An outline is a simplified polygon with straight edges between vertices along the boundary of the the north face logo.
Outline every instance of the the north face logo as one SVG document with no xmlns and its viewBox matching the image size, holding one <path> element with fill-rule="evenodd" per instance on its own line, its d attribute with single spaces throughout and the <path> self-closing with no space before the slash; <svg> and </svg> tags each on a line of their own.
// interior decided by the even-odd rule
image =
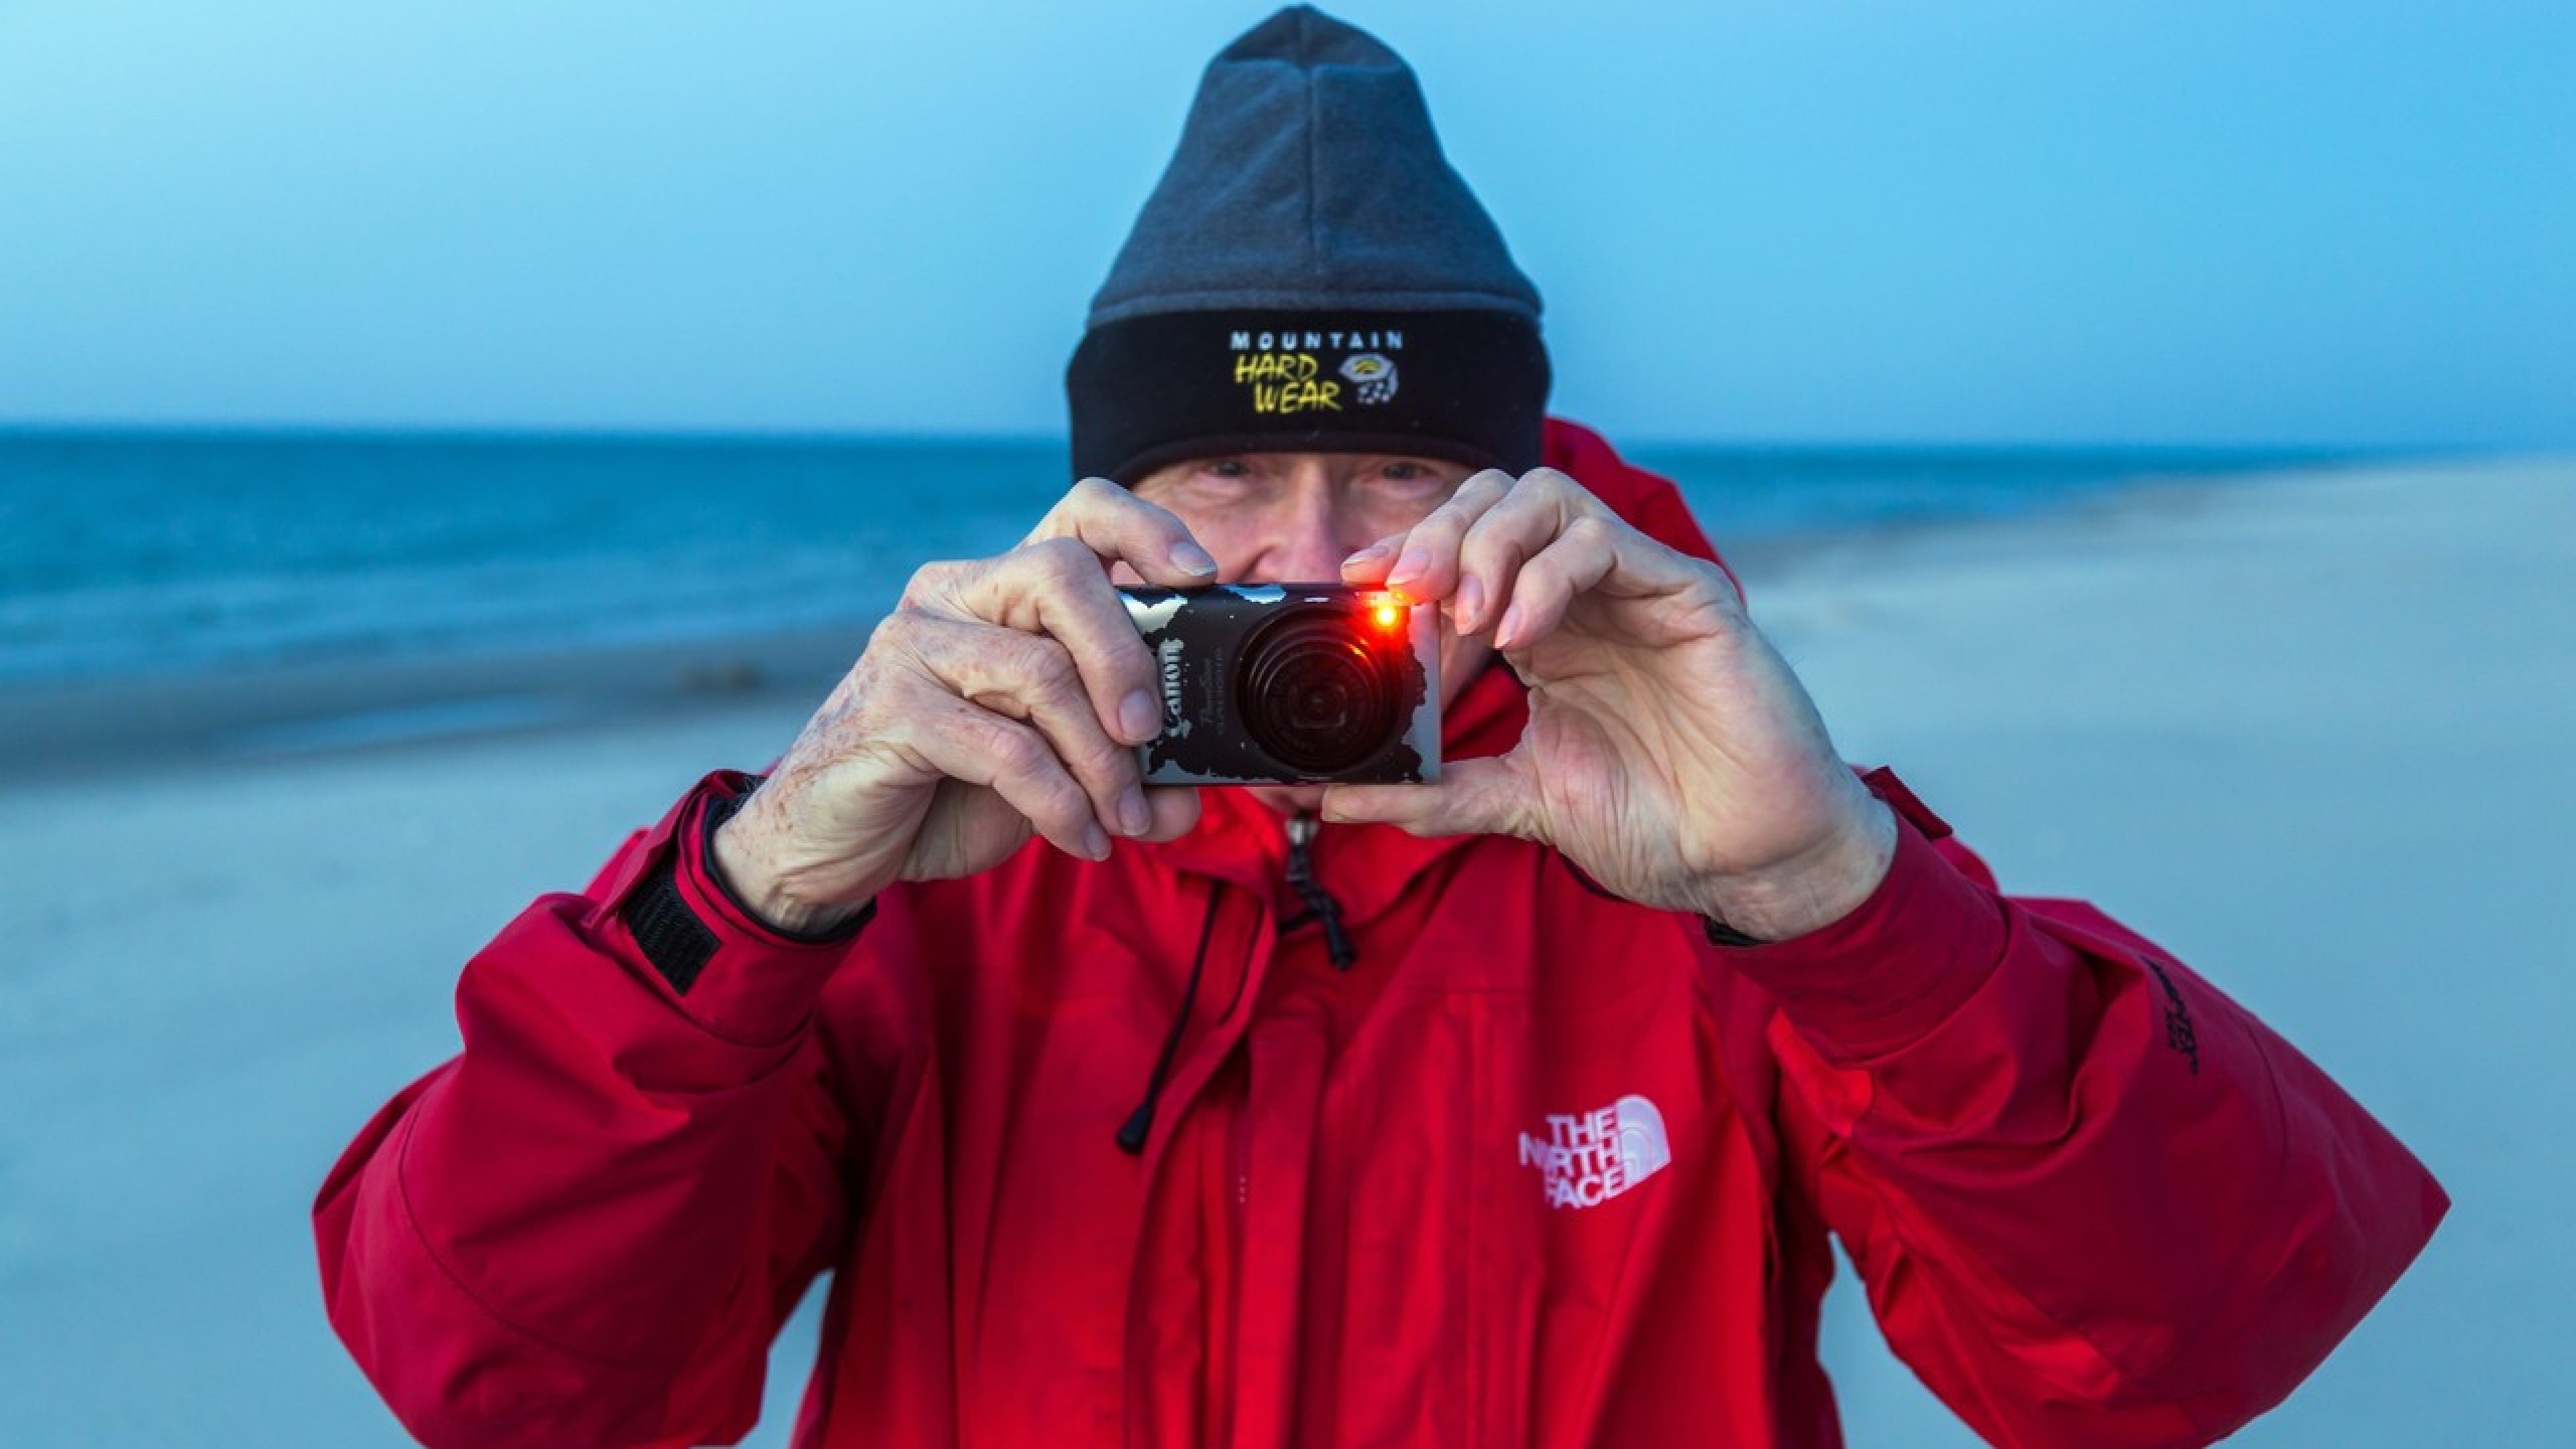
<svg viewBox="0 0 2576 1449">
<path fill-rule="evenodd" d="M 1581 1115 L 1547 1115 L 1544 1136 L 1523 1133 L 1520 1138 L 1521 1162 L 1540 1169 L 1547 1201 L 1552 1208 L 1589 1208 L 1627 1191 L 1671 1163 L 1669 1140 L 1661 1114 L 1651 1100 L 1628 1094 L 1610 1106 Z"/>
</svg>

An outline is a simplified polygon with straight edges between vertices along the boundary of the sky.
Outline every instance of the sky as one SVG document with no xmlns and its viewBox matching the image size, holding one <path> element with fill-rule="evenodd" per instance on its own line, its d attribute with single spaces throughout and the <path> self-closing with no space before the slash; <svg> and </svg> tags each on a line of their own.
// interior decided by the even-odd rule
<svg viewBox="0 0 2576 1449">
<path fill-rule="evenodd" d="M 0 424 L 1060 434 L 1062 373 L 1089 298 L 1165 160 L 1204 60 L 1267 11 L 1205 0 L 920 4 L 353 3 L 349 0 L 0 0 Z M 2576 447 L 2576 6 L 2199 0 L 2118 6 L 1860 0 L 1352 2 L 1335 10 L 1401 49 L 1419 70 L 1449 151 L 1546 295 L 1558 409 L 1630 439 L 1751 443 L 2119 443 L 2525 450 Z"/>
</svg>

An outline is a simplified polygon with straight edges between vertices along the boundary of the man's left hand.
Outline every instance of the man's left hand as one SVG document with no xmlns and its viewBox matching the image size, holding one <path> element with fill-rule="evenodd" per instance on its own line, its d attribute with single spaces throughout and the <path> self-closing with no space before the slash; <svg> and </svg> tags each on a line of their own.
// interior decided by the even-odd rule
<svg viewBox="0 0 2576 1449">
<path fill-rule="evenodd" d="M 1354 556 L 1343 568 L 1346 583 L 1387 586 L 1412 601 L 1441 603 L 1460 635 L 1489 638 L 1529 688 L 1530 721 L 1516 748 L 1499 758 L 1449 761 L 1436 785 L 1332 785 L 1322 803 L 1328 820 L 1388 822 L 1416 834 L 1505 833 L 1550 844 L 1613 893 L 1646 905 L 1710 915 L 1759 940 L 1785 939 L 1826 925 L 1855 909 L 1878 886 L 1894 853 L 1896 820 L 1839 759 L 1813 703 L 1783 659 L 1752 625 L 1733 581 L 1719 568 L 1647 538 L 1564 473 L 1542 468 L 1516 480 L 1497 470 L 1476 475 L 1418 525 Z"/>
</svg>

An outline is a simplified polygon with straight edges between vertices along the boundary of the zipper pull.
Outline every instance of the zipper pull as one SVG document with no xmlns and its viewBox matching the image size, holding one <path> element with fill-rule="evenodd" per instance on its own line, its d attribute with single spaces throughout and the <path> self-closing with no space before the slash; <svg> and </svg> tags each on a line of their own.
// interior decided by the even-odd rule
<svg viewBox="0 0 2576 1449">
<path fill-rule="evenodd" d="M 1287 882 L 1323 927 L 1329 961 L 1336 970 L 1347 971 L 1356 962 L 1356 950 L 1343 925 L 1341 905 L 1315 879 L 1311 850 L 1312 843 L 1319 827 L 1315 817 L 1302 813 L 1292 816 L 1287 827 L 1289 849 L 1286 867 Z"/>
</svg>

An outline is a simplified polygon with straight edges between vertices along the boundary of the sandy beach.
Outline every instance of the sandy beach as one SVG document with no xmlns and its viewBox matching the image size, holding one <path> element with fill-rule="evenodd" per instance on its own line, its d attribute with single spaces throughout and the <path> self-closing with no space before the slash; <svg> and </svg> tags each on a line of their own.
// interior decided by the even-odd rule
<svg viewBox="0 0 2576 1449">
<path fill-rule="evenodd" d="M 2140 490 L 2063 514 L 1859 537 L 1741 559 L 1758 617 L 1804 675 L 1849 758 L 1893 765 L 2022 894 L 2087 896 L 2180 953 L 2318 1060 L 2428 1161 L 2458 1205 L 2416 1270 L 2290 1403 L 2231 1442 L 2262 1446 L 2532 1444 L 2564 1435 L 2553 1387 L 2576 1332 L 2576 1249 L 2556 1219 L 2576 1180 L 2576 1105 L 2544 1075 L 2576 990 L 2560 917 L 2576 795 L 2576 461 L 2417 464 Z M 304 1212 L 329 1162 L 381 1100 L 454 1049 L 449 995 L 459 964 L 536 892 L 578 887 L 608 850 L 712 766 L 758 767 L 790 739 L 850 640 L 814 637 L 476 665 L 0 693 L 0 739 L 14 765 L 0 802 L 0 1304 L 0 1421 L 24 1444 L 404 1444 L 323 1323 Z M 1854 1446 L 1975 1444 L 1885 1353 L 1847 1281 L 1829 1308 L 1828 1342 Z M 760 1443 L 784 1443 L 813 1303 L 784 1341 Z"/>
</svg>

